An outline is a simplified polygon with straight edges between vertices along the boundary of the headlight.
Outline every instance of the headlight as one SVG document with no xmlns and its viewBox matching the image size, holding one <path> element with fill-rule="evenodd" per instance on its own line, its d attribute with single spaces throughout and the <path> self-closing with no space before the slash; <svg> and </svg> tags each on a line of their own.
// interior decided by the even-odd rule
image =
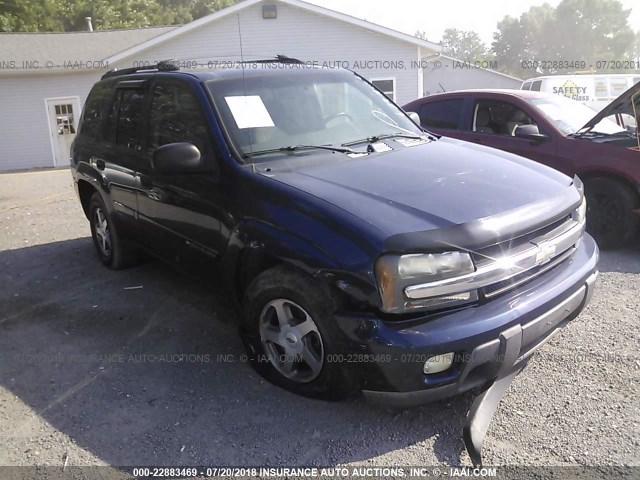
<svg viewBox="0 0 640 480">
<path fill-rule="evenodd" d="M 471 258 L 468 253 L 454 252 L 447 252 L 440 254 L 413 254 L 401 256 L 398 263 L 398 270 L 401 277 L 405 279 L 413 278 L 423 276 L 430 276 L 434 279 L 442 279 L 448 276 L 454 276 L 466 273 L 470 273 L 474 271 L 474 266 Z"/>
<path fill-rule="evenodd" d="M 474 301 L 478 298 L 476 291 L 462 291 L 458 293 L 441 296 L 430 296 L 422 298 L 407 298 L 404 292 L 405 287 L 420 284 L 426 284 L 473 273 L 475 269 L 471 256 L 465 252 L 454 252 L 400 255 L 389 255 L 381 257 L 376 264 L 376 275 L 382 299 L 383 311 L 390 313 L 400 313 L 413 310 L 421 310 L 444 308 Z"/>
<path fill-rule="evenodd" d="M 583 197 L 583 200 L 580 206 L 573 212 L 572 217 L 577 223 L 582 224 L 584 223 L 586 219 L 587 205 L 586 197 Z"/>
</svg>

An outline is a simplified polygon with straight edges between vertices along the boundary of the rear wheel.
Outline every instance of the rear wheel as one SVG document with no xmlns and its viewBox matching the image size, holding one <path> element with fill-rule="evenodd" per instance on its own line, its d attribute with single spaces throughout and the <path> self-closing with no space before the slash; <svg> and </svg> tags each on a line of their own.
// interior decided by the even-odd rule
<svg viewBox="0 0 640 480">
<path fill-rule="evenodd" d="M 357 391 L 357 384 L 347 364 L 335 361 L 333 354 L 344 352 L 344 342 L 333 321 L 334 305 L 328 294 L 310 277 L 303 273 L 284 266 L 277 266 L 260 274 L 247 289 L 244 300 L 245 321 L 242 332 L 243 340 L 253 367 L 261 375 L 270 382 L 300 395 L 329 400 L 340 400 Z"/>
<path fill-rule="evenodd" d="M 113 269 L 120 269 L 125 268 L 135 263 L 137 256 L 136 252 L 126 245 L 121 238 L 100 194 L 96 191 L 90 199 L 89 208 L 89 218 L 94 245 L 100 261 L 106 266 Z"/>
<path fill-rule="evenodd" d="M 587 230 L 593 236 L 600 247 L 604 249 L 620 247 L 627 243 L 636 232 L 638 224 L 638 216 L 632 211 L 637 207 L 638 199 L 637 194 L 627 185 L 615 179 L 600 177 L 585 181 L 585 191 L 587 199 Z"/>
</svg>

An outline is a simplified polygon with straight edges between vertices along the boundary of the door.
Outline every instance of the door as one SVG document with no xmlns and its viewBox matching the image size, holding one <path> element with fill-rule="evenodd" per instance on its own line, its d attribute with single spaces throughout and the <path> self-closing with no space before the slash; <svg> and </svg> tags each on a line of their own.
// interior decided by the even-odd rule
<svg viewBox="0 0 640 480">
<path fill-rule="evenodd" d="M 49 123 L 51 140 L 54 158 L 54 166 L 58 167 L 69 165 L 70 161 L 70 150 L 71 144 L 75 138 L 78 124 L 78 119 L 80 112 L 79 97 L 66 97 L 64 98 L 58 98 L 46 99 L 47 112 Z"/>
<path fill-rule="evenodd" d="M 138 172 L 145 160 L 143 149 L 144 145 L 145 129 L 146 81 L 122 81 L 116 86 L 106 123 L 103 141 L 100 148 L 92 152 L 89 162 L 102 173 L 108 184 L 111 202 L 119 227 L 123 232 L 123 237 L 137 239 L 139 235 L 137 216 L 138 182 Z"/>
<path fill-rule="evenodd" d="M 189 83 L 177 80 L 157 80 L 152 87 L 151 93 L 146 154 L 146 161 L 140 173 L 140 193 L 138 199 L 141 231 L 147 247 L 171 261 L 190 270 L 210 271 L 225 245 L 221 232 L 221 223 L 224 213 L 220 207 L 222 200 L 218 177 L 219 167 L 208 127 L 208 123 L 203 113 L 201 104 Z M 203 163 L 201 171 L 186 173 L 163 174 L 154 170 L 152 163 L 153 152 L 160 146 L 180 142 L 193 143 L 201 152 Z"/>
<path fill-rule="evenodd" d="M 556 154 L 557 146 L 551 133 L 546 131 L 544 125 L 527 110 L 509 101 L 494 99 L 479 99 L 474 101 L 470 119 L 466 119 L 465 124 L 470 126 L 470 131 L 468 130 L 463 134 L 462 139 L 509 152 L 531 159 L 555 168 L 559 168 Z M 541 133 L 549 136 L 545 139 L 540 141 L 523 138 L 515 136 L 516 128 L 523 125 L 536 125 Z"/>
</svg>

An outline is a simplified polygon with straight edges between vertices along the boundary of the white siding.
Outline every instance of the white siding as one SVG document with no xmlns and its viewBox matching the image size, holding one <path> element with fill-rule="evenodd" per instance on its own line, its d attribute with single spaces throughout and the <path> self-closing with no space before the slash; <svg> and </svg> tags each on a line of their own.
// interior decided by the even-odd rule
<svg viewBox="0 0 640 480">
<path fill-rule="evenodd" d="M 437 60 L 436 68 L 434 69 L 434 61 L 429 62 L 429 68 L 424 70 L 424 96 L 437 93 L 442 93 L 443 89 L 448 92 L 453 90 L 491 88 L 492 89 L 519 89 L 522 81 L 487 69 L 475 68 L 473 63 L 471 63 L 471 68 L 460 68 L 463 62 L 457 62 L 447 59 Z"/>
<path fill-rule="evenodd" d="M 54 165 L 47 111 L 45 105 L 45 98 L 79 96 L 82 107 L 91 87 L 100 77 L 99 73 L 91 73 L 52 75 L 0 76 L 0 103 L 3 113 L 0 119 L 0 170 L 22 169 L 37 167 L 50 167 Z"/>
<path fill-rule="evenodd" d="M 281 54 L 311 62 L 343 62 L 366 78 L 396 78 L 396 100 L 400 105 L 416 98 L 418 90 L 418 71 L 410 66 L 418 57 L 418 47 L 341 21 L 282 4 L 277 4 L 278 15 L 277 19 L 266 20 L 262 18 L 261 3 L 241 11 L 239 15 L 244 57 L 248 59 L 269 58 Z M 171 58 L 182 60 L 197 60 L 201 62 L 218 59 L 240 60 L 240 39 L 238 25 L 238 15 L 231 15 L 220 20 L 171 39 L 122 61 L 120 66 L 131 66 L 133 62 L 156 61 Z M 403 69 L 367 69 L 353 68 L 356 62 L 403 62 Z"/>
</svg>

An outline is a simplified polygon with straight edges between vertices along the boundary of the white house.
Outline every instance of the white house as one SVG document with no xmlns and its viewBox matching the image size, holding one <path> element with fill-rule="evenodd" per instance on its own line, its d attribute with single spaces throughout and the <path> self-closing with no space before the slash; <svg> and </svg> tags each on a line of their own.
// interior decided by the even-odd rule
<svg viewBox="0 0 640 480">
<path fill-rule="evenodd" d="M 423 91 L 423 96 L 456 90 L 492 88 L 501 89 L 519 89 L 522 83 L 522 79 L 496 71 L 497 62 L 488 60 L 466 61 L 443 55 L 436 54 L 423 59 L 424 76 Z"/>
<path fill-rule="evenodd" d="M 0 170 L 61 166 L 69 164 L 69 146 L 75 135 L 80 112 L 91 86 L 109 69 L 152 64 L 158 60 L 175 59 L 183 61 L 183 68 L 217 68 L 229 66 L 233 61 L 273 57 L 282 54 L 309 62 L 346 67 L 354 70 L 373 82 L 400 105 L 419 97 L 424 90 L 421 60 L 439 51 L 439 45 L 359 19 L 298 0 L 246 0 L 233 6 L 179 27 L 161 27 L 129 30 L 62 33 L 18 33 L 0 34 L 0 102 L 3 112 L 0 122 Z"/>
</svg>

